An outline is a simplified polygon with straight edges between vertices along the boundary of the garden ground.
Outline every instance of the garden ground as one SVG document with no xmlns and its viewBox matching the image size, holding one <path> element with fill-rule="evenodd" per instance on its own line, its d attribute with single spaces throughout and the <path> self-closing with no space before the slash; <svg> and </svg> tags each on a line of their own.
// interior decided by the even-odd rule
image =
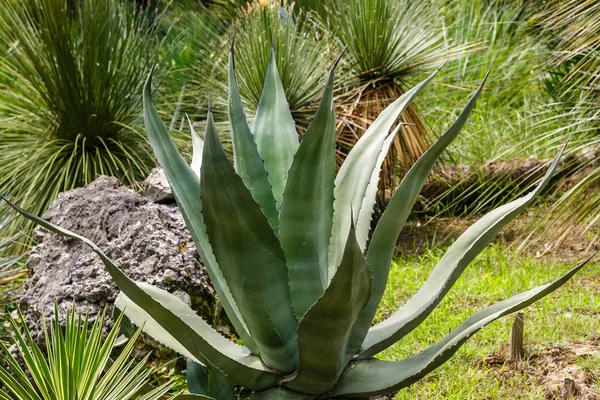
<svg viewBox="0 0 600 400">
<path fill-rule="evenodd" d="M 508 344 L 513 317 L 506 317 L 489 325 L 468 341 L 451 360 L 416 384 L 399 392 L 395 399 L 565 399 L 564 388 L 571 380 L 575 383 L 573 394 L 575 399 L 600 399 L 600 262 L 593 260 L 563 288 L 525 309 L 525 355 L 521 363 L 512 366 L 508 361 Z M 525 228 L 529 226 L 526 216 L 506 227 L 498 242 L 485 251 L 469 266 L 451 291 L 426 321 L 403 340 L 381 354 L 381 358 L 389 360 L 408 357 L 437 341 L 477 310 L 522 291 L 553 280 L 595 251 L 594 231 L 580 237 L 573 236 L 554 249 L 542 240 L 534 241 L 525 251 L 517 252 Z M 405 230 L 398 247 L 400 255 L 392 267 L 389 283 L 378 318 L 383 319 L 416 292 L 442 255 L 449 242 L 473 221 L 449 219 L 439 219 L 428 224 L 413 222 Z"/>
</svg>

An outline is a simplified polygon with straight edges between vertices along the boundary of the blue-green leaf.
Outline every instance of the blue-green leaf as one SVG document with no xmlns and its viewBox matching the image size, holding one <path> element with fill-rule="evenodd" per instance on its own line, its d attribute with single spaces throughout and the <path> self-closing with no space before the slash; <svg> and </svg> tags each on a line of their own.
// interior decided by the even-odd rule
<svg viewBox="0 0 600 400">
<path fill-rule="evenodd" d="M 366 398 L 395 391 L 416 382 L 448 360 L 472 335 L 496 319 L 524 308 L 557 289 L 565 283 L 591 259 L 591 257 L 558 279 L 550 283 L 519 294 L 479 311 L 467 319 L 442 340 L 416 355 L 400 361 L 388 362 L 375 359 L 360 361 L 344 372 L 338 386 L 334 388 L 331 395 L 347 398 Z"/>
<path fill-rule="evenodd" d="M 207 368 L 201 364 L 193 360 L 188 358 L 186 365 L 186 381 L 189 391 L 193 394 L 197 394 L 207 396 L 209 395 L 208 382 L 209 378 L 208 375 L 209 373 Z"/>
<path fill-rule="evenodd" d="M 452 141 L 456 138 L 469 117 L 483 88 L 487 74 L 478 89 L 473 95 L 453 125 L 416 162 L 403 179 L 379 221 L 372 238 L 368 251 L 367 260 L 372 270 L 374 282 L 372 296 L 352 335 L 349 351 L 354 352 L 358 351 L 372 323 L 386 286 L 390 267 L 397 239 L 403 226 L 407 219 L 421 189 L 440 155 Z"/>
<path fill-rule="evenodd" d="M 264 163 L 277 205 L 280 206 L 287 178 L 287 174 L 292 163 L 293 157 L 299 146 L 299 138 L 292 118 L 279 75 L 273 50 L 272 48 L 264 84 L 263 91 L 258 107 L 252 130 L 259 152 Z"/>
<path fill-rule="evenodd" d="M 202 260 L 221 303 L 234 327 L 237 333 L 255 354 L 257 350 L 248 332 L 246 325 L 215 259 L 207 237 L 202 215 L 198 172 L 194 172 L 177 150 L 176 146 L 165 127 L 157 112 L 152 100 L 151 84 L 153 71 L 151 71 L 144 87 L 143 95 L 144 121 L 147 134 L 155 155 L 165 174 L 173 191 L 175 198 Z"/>
<path fill-rule="evenodd" d="M 531 203 L 533 199 L 546 185 L 550 180 L 564 151 L 564 147 L 561 152 L 557 155 L 540 184 L 529 194 L 500 207 L 487 214 L 471 226 L 457 239 L 440 260 L 422 287 L 411 299 L 389 318 L 374 326 L 369 330 L 360 349 L 359 358 L 368 358 L 385 349 L 416 328 L 435 308 L 452 287 L 467 266 L 494 238 L 500 230 L 524 208 Z"/>
<path fill-rule="evenodd" d="M 384 143 L 389 134 L 390 130 L 402 112 L 416 96 L 433 78 L 439 71 L 441 67 L 426 79 L 408 91 L 389 106 L 382 112 L 353 147 L 340 169 L 335 180 L 334 200 L 334 210 L 332 234 L 329 253 L 329 280 L 333 275 L 336 267 L 340 262 L 351 222 L 356 226 L 362 212 L 372 213 L 372 207 L 363 207 L 363 202 L 369 183 L 375 179 L 375 187 L 379 178 L 379 174 L 373 174 L 374 170 L 379 168 L 377 161 Z M 351 210 L 353 210 L 354 221 L 351 221 Z M 363 239 L 364 243 L 360 243 L 362 249 L 367 241 Z"/>
<path fill-rule="evenodd" d="M 335 172 L 335 114 L 333 106 L 333 94 L 334 74 L 338 59 L 331 70 L 318 110 L 303 139 L 292 163 L 283 197 L 280 213 L 279 239 L 286 258 L 289 271 L 289 287 L 292 304 L 296 317 L 300 320 L 306 311 L 322 294 L 328 282 L 328 252 L 333 210 L 333 192 Z"/>
<path fill-rule="evenodd" d="M 300 322 L 298 330 L 299 362 L 299 368 L 290 379 L 284 378 L 284 385 L 300 392 L 315 394 L 325 393 L 335 385 L 344 369 L 349 358 L 346 352 L 348 341 L 353 327 L 367 303 L 371 293 L 372 281 L 371 275 L 365 259 L 356 239 L 355 231 L 351 228 L 343 257 L 336 274 L 323 295 L 306 313 Z"/>
<path fill-rule="evenodd" d="M 280 386 L 270 389 L 266 391 L 255 393 L 252 398 L 252 400 L 311 400 L 316 398 L 318 396 L 297 392 Z"/>
<path fill-rule="evenodd" d="M 135 305 L 166 331 L 171 336 L 195 359 L 208 359 L 237 383 L 246 387 L 256 390 L 263 390 L 272 386 L 281 378 L 263 365 L 260 358 L 251 355 L 249 349 L 231 342 L 223 337 L 198 316 L 180 300 L 163 290 L 148 285 L 142 288 L 128 278 L 104 253 L 99 247 L 86 238 L 70 231 L 50 223 L 22 209 L 0 196 L 14 209 L 22 215 L 49 230 L 58 234 L 84 242 L 98 255 L 109 273 L 119 288 L 131 301 L 131 309 Z M 125 313 L 131 318 L 130 309 Z"/>
<path fill-rule="evenodd" d="M 257 346 L 261 357 L 268 366 L 284 372 L 292 372 L 297 366 L 297 348 L 296 335 L 297 321 L 291 306 L 288 284 L 288 271 L 284 255 L 277 238 L 266 217 L 239 176 L 235 172 L 233 166 L 227 158 L 217 135 L 211 113 L 209 113 L 206 132 L 201 177 L 201 198 L 207 233 L 212 249 L 235 300 L 245 319 L 251 335 Z"/>
<path fill-rule="evenodd" d="M 278 213 L 275 200 L 264 165 L 249 127 L 246 118 L 240 98 L 234 67 L 234 54 L 232 49 L 229 60 L 229 96 L 228 100 L 229 108 L 229 118 L 233 149 L 235 170 L 241 178 L 250 191 L 254 199 L 258 203 L 265 214 L 274 230 L 277 232 L 278 226 Z"/>
</svg>

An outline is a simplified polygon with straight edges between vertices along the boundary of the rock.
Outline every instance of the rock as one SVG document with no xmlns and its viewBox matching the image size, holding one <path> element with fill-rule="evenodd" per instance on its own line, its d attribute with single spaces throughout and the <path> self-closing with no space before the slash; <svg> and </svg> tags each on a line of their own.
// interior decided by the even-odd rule
<svg viewBox="0 0 600 400">
<path fill-rule="evenodd" d="M 156 203 L 165 203 L 174 201 L 174 196 L 166 176 L 161 168 L 159 167 L 153 169 L 143 184 L 143 195 L 150 201 Z"/>
<path fill-rule="evenodd" d="M 133 280 L 147 282 L 169 291 L 185 301 L 208 321 L 212 321 L 215 307 L 215 295 L 206 271 L 199 261 L 196 249 L 176 204 L 156 204 L 123 186 L 115 178 L 101 177 L 88 186 L 60 194 L 57 199 L 49 208 L 44 217 L 52 222 L 82 235 L 97 243 L 115 263 Z M 111 312 L 118 290 L 98 257 L 84 244 L 75 240 L 65 238 L 38 227 L 35 231 L 38 243 L 30 252 L 27 264 L 30 276 L 24 285 L 20 306 L 26 317 L 26 321 L 35 337 L 40 338 L 42 313 L 48 317 L 53 315 L 54 303 L 58 303 L 61 316 L 74 304 L 82 313 L 89 309 L 92 319 L 106 307 Z M 163 360 L 175 355 L 144 339 Z"/>
</svg>

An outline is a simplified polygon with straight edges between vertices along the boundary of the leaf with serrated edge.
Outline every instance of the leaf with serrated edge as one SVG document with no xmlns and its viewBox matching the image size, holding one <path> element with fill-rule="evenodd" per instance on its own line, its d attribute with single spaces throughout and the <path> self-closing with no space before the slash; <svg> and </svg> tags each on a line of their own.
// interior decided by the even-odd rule
<svg viewBox="0 0 600 400">
<path fill-rule="evenodd" d="M 232 381 L 254 390 L 259 390 L 271 387 L 281 378 L 263 365 L 260 358 L 251 355 L 249 350 L 226 339 L 219 334 L 199 317 L 184 303 L 179 300 L 194 316 L 188 315 L 174 301 L 168 304 L 186 316 L 186 321 L 182 320 L 172 311 L 154 297 L 158 292 L 153 292 L 151 296 L 131 280 L 109 259 L 99 247 L 85 237 L 50 223 L 22 209 L 0 196 L 5 201 L 14 209 L 22 215 L 49 230 L 60 235 L 82 241 L 92 249 L 100 258 L 109 273 L 121 291 L 126 294 L 129 299 L 139 306 L 172 336 L 196 359 L 204 358 L 208 359 L 221 370 L 225 372 Z M 203 334 L 197 333 L 196 329 Z"/>
<path fill-rule="evenodd" d="M 426 79 L 408 91 L 386 108 L 369 127 L 353 147 L 340 169 L 335 180 L 333 225 L 329 253 L 329 280 L 333 276 L 336 267 L 340 262 L 351 222 L 351 210 L 354 210 L 355 225 L 362 211 L 361 206 L 369 183 L 374 177 L 378 181 L 379 175 L 373 175 L 373 171 L 379 167 L 376 163 L 384 142 L 397 119 L 402 112 L 420 91 L 429 83 L 442 67 L 443 65 Z M 360 247 L 365 248 L 362 242 Z M 363 212 L 369 212 L 366 208 Z"/>
<path fill-rule="evenodd" d="M 334 74 L 339 58 L 331 69 L 327 83 L 318 109 L 295 155 L 289 172 L 280 212 L 279 239 L 286 258 L 289 271 L 289 286 L 292 305 L 297 318 L 301 319 L 308 308 L 323 294 L 328 282 L 328 253 L 333 211 L 333 195 L 335 172 L 335 114 L 333 106 L 333 96 Z"/>
<path fill-rule="evenodd" d="M 286 183 L 288 171 L 293 161 L 293 157 L 299 146 L 299 138 L 292 118 L 279 75 L 273 48 L 271 52 L 262 94 L 260 99 L 252 129 L 259 152 L 263 160 L 278 208 L 279 208 Z"/>
<path fill-rule="evenodd" d="M 230 127 L 233 148 L 234 162 L 234 166 L 236 171 L 250 191 L 254 199 L 258 203 L 268 219 L 275 232 L 277 232 L 278 226 L 278 213 L 275 200 L 268 178 L 264 163 L 258 151 L 255 141 L 248 125 L 239 94 L 238 86 L 235 75 L 233 47 L 229 57 L 229 75 L 228 79 L 229 87 L 228 107 Z"/>
<path fill-rule="evenodd" d="M 494 238 L 500 230 L 524 208 L 531 203 L 533 199 L 546 185 L 550 180 L 564 151 L 564 147 L 554 160 L 542 181 L 536 188 L 527 195 L 495 209 L 480 219 L 465 231 L 449 248 L 433 270 L 424 284 L 412 298 L 390 317 L 370 329 L 360 349 L 359 358 L 369 358 L 393 344 L 417 327 L 435 308 L 452 287 L 467 266 Z"/>
<path fill-rule="evenodd" d="M 288 283 L 288 271 L 284 254 L 277 238 L 266 217 L 239 176 L 235 172 L 222 147 L 215 129 L 212 115 L 209 111 L 207 126 L 200 183 L 201 187 L 201 199 L 207 234 L 215 256 L 237 304 L 245 319 L 251 335 L 265 364 L 283 372 L 292 372 L 297 366 L 297 353 L 296 330 L 298 323 L 291 306 Z"/>
<path fill-rule="evenodd" d="M 378 188 L 378 183 L 381 167 L 395 138 L 402 128 L 403 124 L 399 124 L 394 130 L 384 141 L 368 184 L 360 208 L 362 212 L 358 214 L 358 219 L 356 224 L 357 240 L 360 245 L 362 250 L 364 251 L 367 243 L 371 224 L 371 219 L 376 199 Z"/>
<path fill-rule="evenodd" d="M 519 294 L 481 310 L 467 319 L 442 340 L 416 355 L 400 361 L 388 362 L 375 359 L 360 361 L 344 372 L 339 383 L 332 392 L 331 396 L 366 398 L 392 392 L 407 386 L 419 380 L 445 362 L 465 343 L 468 338 L 488 324 L 501 317 L 524 308 L 554 291 L 564 284 L 590 260 L 592 256 L 555 281 Z"/>
<path fill-rule="evenodd" d="M 235 303 L 225 280 L 215 259 L 207 237 L 203 219 L 200 199 L 200 186 L 198 176 L 186 162 L 179 152 L 158 114 L 152 100 L 151 83 L 153 73 L 152 69 L 144 86 L 143 97 L 144 119 L 147 134 L 155 155 L 165 174 L 173 191 L 176 201 L 192 237 L 220 301 L 237 333 L 252 352 L 257 355 L 257 349 L 249 334 L 245 323 L 238 307 Z"/>
<path fill-rule="evenodd" d="M 323 295 L 305 314 L 298 327 L 299 367 L 291 379 L 285 379 L 283 385 L 305 393 L 320 394 L 329 390 L 336 384 L 348 361 L 346 350 L 351 331 L 362 311 L 367 303 L 371 293 L 372 281 L 371 274 L 362 252 L 356 240 L 355 230 L 351 228 L 342 261 L 330 284 Z"/>
<path fill-rule="evenodd" d="M 470 115 L 482 90 L 487 77 L 487 73 L 478 89 L 473 95 L 455 122 L 416 162 L 403 179 L 379 221 L 375 230 L 368 249 L 367 260 L 372 270 L 374 282 L 372 296 L 352 335 L 349 346 L 349 351 L 353 353 L 358 351 L 370 327 L 386 287 L 390 267 L 397 239 L 409 215 L 421 189 L 440 155 L 453 140 L 457 137 Z"/>
</svg>

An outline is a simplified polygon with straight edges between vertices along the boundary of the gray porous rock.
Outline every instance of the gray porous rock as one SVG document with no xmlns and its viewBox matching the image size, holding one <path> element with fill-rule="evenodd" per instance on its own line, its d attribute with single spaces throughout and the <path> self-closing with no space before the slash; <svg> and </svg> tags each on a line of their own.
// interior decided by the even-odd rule
<svg viewBox="0 0 600 400">
<path fill-rule="evenodd" d="M 186 302 L 208 321 L 212 321 L 215 308 L 215 294 L 205 270 L 199 261 L 196 249 L 176 204 L 158 204 L 121 185 L 116 178 L 101 177 L 86 187 L 62 193 L 50 207 L 44 217 L 52 222 L 82 235 L 99 245 L 112 260 L 133 280 L 147 282 L 169 291 Z M 41 338 L 41 315 L 53 316 L 55 301 L 58 305 L 62 319 L 73 303 L 82 313 L 89 309 L 93 320 L 106 306 L 110 317 L 114 301 L 119 292 L 100 260 L 85 244 L 75 240 L 65 238 L 38 227 L 35 231 L 37 245 L 31 250 L 27 263 L 29 277 L 24 285 L 20 306 L 35 338 Z M 173 353 L 145 338 L 141 342 L 148 345 L 158 359 L 167 360 Z"/>
<path fill-rule="evenodd" d="M 165 203 L 174 201 L 174 196 L 165 174 L 161 167 L 157 167 L 152 170 L 146 179 L 143 184 L 143 194 L 149 201 L 157 203 Z"/>
</svg>

